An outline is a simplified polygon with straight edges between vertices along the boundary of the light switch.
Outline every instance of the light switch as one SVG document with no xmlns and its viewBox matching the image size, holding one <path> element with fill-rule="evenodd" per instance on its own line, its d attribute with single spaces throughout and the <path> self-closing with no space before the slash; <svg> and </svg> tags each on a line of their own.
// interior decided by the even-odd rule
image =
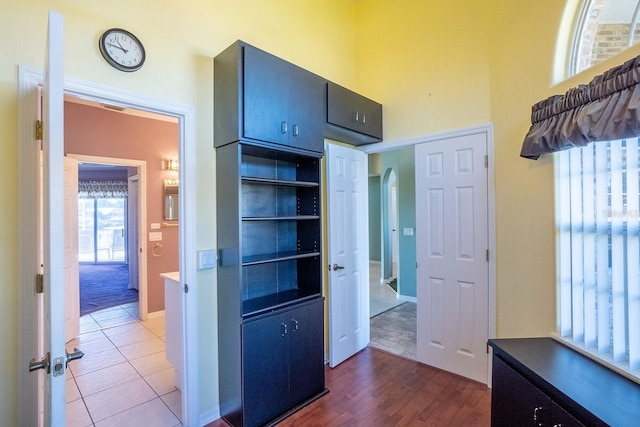
<svg viewBox="0 0 640 427">
<path fill-rule="evenodd" d="M 149 241 L 162 241 L 162 232 L 149 232 Z"/>
<path fill-rule="evenodd" d="M 151 223 L 150 225 L 150 229 L 155 230 L 157 230 L 161 228 L 161 224 L 159 223 Z"/>
<path fill-rule="evenodd" d="M 197 252 L 197 264 L 198 262 L 197 269 L 199 270 L 215 268 L 217 260 L 217 255 L 215 250 L 201 250 Z"/>
<path fill-rule="evenodd" d="M 414 234 L 414 229 L 412 228 L 403 228 L 403 235 L 406 236 L 413 236 Z"/>
</svg>

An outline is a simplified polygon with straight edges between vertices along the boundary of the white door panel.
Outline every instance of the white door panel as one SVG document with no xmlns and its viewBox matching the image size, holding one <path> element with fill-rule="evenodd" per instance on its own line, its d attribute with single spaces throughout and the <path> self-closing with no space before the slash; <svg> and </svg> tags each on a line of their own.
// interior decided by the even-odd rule
<svg viewBox="0 0 640 427">
<path fill-rule="evenodd" d="M 63 153 L 64 149 L 63 76 L 63 16 L 50 10 L 45 65 L 45 81 L 43 95 L 43 229 L 44 297 L 44 352 L 50 354 L 51 364 L 51 374 L 44 374 L 44 426 L 65 426 L 65 386 L 66 380 L 64 322 L 65 318 L 64 289 L 65 277 L 63 244 L 64 246 L 64 178 Z M 61 369 L 55 369 L 58 364 Z"/>
<path fill-rule="evenodd" d="M 488 304 L 489 266 L 485 256 L 488 246 L 488 215 L 487 170 L 485 166 L 487 143 L 485 134 L 479 134 L 416 145 L 416 163 L 417 255 L 418 263 L 417 296 L 418 301 L 417 324 L 418 342 L 417 355 L 419 361 L 485 383 L 487 379 Z"/>
<path fill-rule="evenodd" d="M 332 144 L 326 144 L 326 155 L 328 190 L 329 280 L 329 347 L 330 366 L 334 367 L 368 345 L 369 338 L 368 215 L 367 211 L 368 201 L 367 183 L 368 169 L 367 155 L 359 151 Z"/>
<path fill-rule="evenodd" d="M 80 315 L 79 302 L 79 281 L 78 238 L 78 161 L 72 158 L 64 156 L 64 161 L 64 237 L 65 287 L 65 343 L 76 337 L 79 333 L 79 319 Z"/>
</svg>

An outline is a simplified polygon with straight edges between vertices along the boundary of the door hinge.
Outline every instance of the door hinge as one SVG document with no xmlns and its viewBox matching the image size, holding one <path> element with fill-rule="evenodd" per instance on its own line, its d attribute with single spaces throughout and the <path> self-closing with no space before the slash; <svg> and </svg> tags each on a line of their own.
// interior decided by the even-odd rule
<svg viewBox="0 0 640 427">
<path fill-rule="evenodd" d="M 486 343 L 486 353 L 489 354 L 490 352 L 489 345 L 490 344 Z"/>
<path fill-rule="evenodd" d="M 43 122 L 40 120 L 36 120 L 35 125 L 35 139 L 38 140 L 42 140 L 43 138 Z"/>
<path fill-rule="evenodd" d="M 486 261 L 488 262 L 490 260 L 490 256 L 489 249 L 487 249 L 486 252 Z"/>
<path fill-rule="evenodd" d="M 484 164 L 485 168 L 488 168 L 489 158 L 488 160 L 488 155 L 485 155 L 484 158 Z"/>
<path fill-rule="evenodd" d="M 44 283 L 44 278 L 43 274 L 36 274 L 35 283 L 35 292 L 38 294 L 43 293 Z"/>
</svg>

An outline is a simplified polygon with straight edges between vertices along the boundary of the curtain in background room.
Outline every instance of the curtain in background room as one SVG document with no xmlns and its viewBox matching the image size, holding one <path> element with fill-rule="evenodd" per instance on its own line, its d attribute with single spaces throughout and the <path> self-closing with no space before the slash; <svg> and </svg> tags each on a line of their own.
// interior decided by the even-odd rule
<svg viewBox="0 0 640 427">
<path fill-rule="evenodd" d="M 581 147 L 593 142 L 628 138 L 640 135 L 640 56 L 639 56 L 596 77 L 587 85 L 581 85 L 568 91 L 563 95 L 555 95 L 533 105 L 531 117 L 532 126 L 525 138 L 520 156 L 530 159 L 538 159 L 541 154 L 550 153 L 575 147 Z"/>
<path fill-rule="evenodd" d="M 92 198 L 96 199 L 115 198 L 127 198 L 128 186 L 127 181 L 104 180 L 106 181 L 79 181 L 78 196 L 80 198 Z"/>
</svg>

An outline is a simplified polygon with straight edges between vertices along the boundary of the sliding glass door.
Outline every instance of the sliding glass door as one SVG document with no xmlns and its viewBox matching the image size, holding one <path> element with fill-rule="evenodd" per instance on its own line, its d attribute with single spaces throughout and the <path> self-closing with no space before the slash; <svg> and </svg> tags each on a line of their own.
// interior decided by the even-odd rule
<svg viewBox="0 0 640 427">
<path fill-rule="evenodd" d="M 78 216 L 79 262 L 127 262 L 126 227 L 126 198 L 78 198 Z"/>
</svg>

